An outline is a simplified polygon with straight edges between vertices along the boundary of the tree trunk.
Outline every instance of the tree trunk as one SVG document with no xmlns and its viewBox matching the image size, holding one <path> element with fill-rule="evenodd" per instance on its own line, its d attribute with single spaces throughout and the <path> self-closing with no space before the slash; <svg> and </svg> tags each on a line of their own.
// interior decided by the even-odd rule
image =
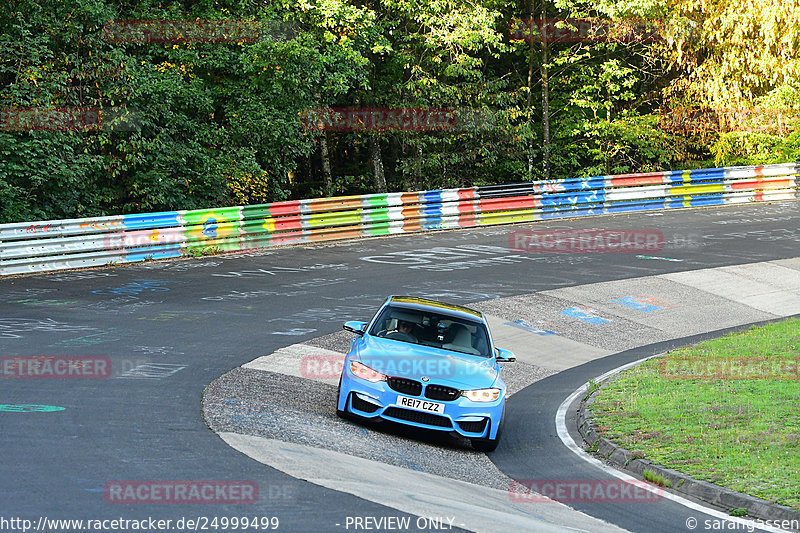
<svg viewBox="0 0 800 533">
<path fill-rule="evenodd" d="M 369 134 L 369 138 L 370 158 L 373 170 L 375 191 L 379 193 L 383 193 L 387 192 L 387 188 L 382 161 L 380 147 L 377 134 Z"/>
<path fill-rule="evenodd" d="M 531 108 L 532 104 L 532 95 L 534 63 L 534 39 L 532 33 L 534 9 L 533 8 L 533 0 L 530 0 L 529 9 L 529 35 L 528 35 L 530 47 L 529 53 L 527 85 L 528 91 L 526 106 L 529 126 L 532 131 L 533 125 L 533 116 Z M 533 180 L 534 157 L 533 150 L 533 139 L 529 138 L 527 142 L 528 146 L 527 154 L 528 170 L 528 179 Z"/>
<path fill-rule="evenodd" d="M 542 53 L 540 69 L 542 84 L 542 109 L 543 131 L 543 179 L 550 179 L 550 153 L 551 149 L 550 134 L 549 93 L 549 78 L 547 66 L 548 60 L 548 45 L 546 31 L 542 31 Z M 546 22 L 546 0 L 542 0 L 542 19 Z"/>
<path fill-rule="evenodd" d="M 609 84 L 607 82 L 606 87 L 607 94 L 606 113 L 606 125 L 604 137 L 605 149 L 604 147 L 605 157 L 605 171 L 606 175 L 611 175 L 611 169 L 610 148 L 611 142 L 609 136 L 611 117 L 611 96 Z M 606 48 L 605 59 L 607 63 L 609 61 L 610 53 Z"/>
<path fill-rule="evenodd" d="M 412 185 L 412 190 L 417 191 L 423 188 L 422 170 L 423 162 L 423 150 L 421 146 L 416 146 L 416 162 L 414 168 L 414 182 Z"/>
<path fill-rule="evenodd" d="M 322 166 L 324 182 L 324 196 L 328 197 L 332 195 L 332 176 L 329 155 L 327 140 L 327 133 L 323 131 L 320 139 L 320 143 Z"/>
</svg>

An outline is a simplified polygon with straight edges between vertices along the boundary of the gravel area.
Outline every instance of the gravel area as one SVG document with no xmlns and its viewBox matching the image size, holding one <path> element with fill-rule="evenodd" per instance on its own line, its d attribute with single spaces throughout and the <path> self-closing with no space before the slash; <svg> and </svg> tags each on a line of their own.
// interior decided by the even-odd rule
<svg viewBox="0 0 800 533">
<path fill-rule="evenodd" d="M 326 349 L 343 353 L 347 353 L 349 350 L 350 344 L 355 334 L 348 331 L 343 330 L 330 334 L 305 341 L 304 343 L 312 346 Z"/>
<path fill-rule="evenodd" d="M 566 309 L 583 306 L 571 300 L 553 296 L 556 291 L 550 291 L 549 295 L 538 293 L 485 301 L 472 306 L 487 314 L 494 315 L 511 321 L 522 319 L 552 331 L 561 336 L 586 344 L 611 351 L 621 351 L 650 342 L 655 342 L 672 338 L 660 330 L 634 322 L 626 318 L 606 312 L 601 312 L 597 315 L 609 321 L 601 324 L 593 324 L 560 313 Z"/>
<path fill-rule="evenodd" d="M 377 423 L 357 423 L 340 419 L 335 414 L 336 388 L 327 384 L 265 371 L 237 368 L 221 376 L 206 389 L 203 401 L 203 410 L 206 423 L 215 432 L 232 432 L 269 438 L 332 450 L 384 463 L 507 491 L 510 480 L 484 454 L 473 450 L 466 439 L 440 432 L 418 430 L 385 422 Z"/>
</svg>

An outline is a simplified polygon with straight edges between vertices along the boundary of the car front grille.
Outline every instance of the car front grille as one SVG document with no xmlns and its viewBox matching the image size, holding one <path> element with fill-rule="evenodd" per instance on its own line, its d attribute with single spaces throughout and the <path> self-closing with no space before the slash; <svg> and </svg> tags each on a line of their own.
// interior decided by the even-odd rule
<svg viewBox="0 0 800 533">
<path fill-rule="evenodd" d="M 389 407 L 383 412 L 383 416 L 409 421 L 426 425 L 440 427 L 452 427 L 450 420 L 445 417 L 429 413 L 403 409 L 395 407 Z"/>
<path fill-rule="evenodd" d="M 421 382 L 414 380 L 396 377 L 388 377 L 387 382 L 390 388 L 400 393 L 412 396 L 419 396 L 422 392 L 422 386 Z"/>
<path fill-rule="evenodd" d="M 425 397 L 434 400 L 447 401 L 451 401 L 456 399 L 460 396 L 461 392 L 459 389 L 440 385 L 431 384 L 426 386 L 425 391 Z"/>
<path fill-rule="evenodd" d="M 379 409 L 379 406 L 366 401 L 360 398 L 357 394 L 353 394 L 351 404 L 352 408 L 363 412 L 372 413 Z"/>
<path fill-rule="evenodd" d="M 488 419 L 484 418 L 483 420 L 475 422 L 475 421 L 456 422 L 463 431 L 475 433 L 481 433 L 485 430 L 486 424 Z"/>
</svg>

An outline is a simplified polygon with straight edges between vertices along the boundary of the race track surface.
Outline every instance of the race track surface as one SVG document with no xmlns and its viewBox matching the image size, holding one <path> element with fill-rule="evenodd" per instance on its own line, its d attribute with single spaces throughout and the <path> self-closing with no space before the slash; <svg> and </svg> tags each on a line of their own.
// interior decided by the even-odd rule
<svg viewBox="0 0 800 533">
<path fill-rule="evenodd" d="M 1 410 L 0 517 L 64 519 L 152 518 L 177 520 L 183 517 L 278 516 L 282 531 L 344 531 L 349 517 L 418 517 L 352 493 L 303 481 L 237 452 L 206 426 L 200 410 L 204 387 L 246 363 L 290 345 L 338 332 L 344 319 L 368 319 L 385 296 L 392 293 L 425 296 L 460 303 L 478 303 L 502 320 L 534 323 L 541 316 L 530 309 L 553 310 L 572 287 L 798 257 L 800 237 L 797 202 L 617 216 L 375 239 L 331 245 L 275 249 L 259 253 L 0 279 L 0 356 L 98 356 L 110 358 L 113 371 L 109 379 L 3 379 L 0 383 L 0 405 L 41 405 L 65 408 L 52 412 Z M 605 335 L 577 327 L 556 337 L 597 349 L 587 364 L 574 361 L 560 369 L 552 359 L 540 365 L 520 357 L 522 363 L 564 372 L 543 372 L 510 399 L 505 440 L 490 460 L 477 459 L 484 469 L 512 478 L 585 477 L 586 468 L 557 444 L 550 409 L 589 378 L 667 344 L 624 353 L 607 360 L 601 356 L 633 348 L 624 323 L 614 324 Z M 509 250 L 508 233 L 526 227 L 660 230 L 667 241 L 663 250 L 644 257 L 633 254 L 530 254 Z M 259 500 L 252 504 L 117 504 L 104 501 L 104 486 L 118 480 L 251 480 L 259 487 Z M 664 500 L 642 512 L 640 504 L 623 509 L 595 504 L 575 507 L 610 524 L 634 531 L 683 531 L 687 509 Z M 755 322 L 798 312 L 790 300 L 773 299 L 779 313 L 745 304 L 716 308 L 717 329 L 738 324 L 743 312 Z M 656 341 L 696 334 L 666 325 L 649 332 Z M 281 405 L 280 394 L 269 394 L 269 383 L 253 383 L 256 395 L 265 386 L 264 401 Z M 515 305 L 493 308 L 492 301 L 502 298 Z M 724 286 L 718 289 L 719 302 L 727 301 Z M 442 455 L 460 451 L 446 446 Z"/>
</svg>

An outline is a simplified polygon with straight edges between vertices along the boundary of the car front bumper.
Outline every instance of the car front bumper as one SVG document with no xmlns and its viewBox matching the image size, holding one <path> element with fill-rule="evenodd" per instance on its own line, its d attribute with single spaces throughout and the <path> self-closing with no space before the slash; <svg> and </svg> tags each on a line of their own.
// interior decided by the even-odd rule
<svg viewBox="0 0 800 533">
<path fill-rule="evenodd" d="M 381 419 L 420 428 L 442 431 L 455 432 L 467 438 L 495 439 L 497 433 L 498 425 L 503 413 L 505 398 L 504 391 L 497 400 L 490 402 L 474 402 L 462 396 L 452 401 L 430 400 L 424 397 L 400 393 L 392 389 L 386 381 L 370 382 L 353 376 L 347 370 L 343 373 L 338 409 L 367 419 Z M 398 406 L 397 399 L 401 396 L 444 404 L 444 413 L 438 414 Z"/>
</svg>

